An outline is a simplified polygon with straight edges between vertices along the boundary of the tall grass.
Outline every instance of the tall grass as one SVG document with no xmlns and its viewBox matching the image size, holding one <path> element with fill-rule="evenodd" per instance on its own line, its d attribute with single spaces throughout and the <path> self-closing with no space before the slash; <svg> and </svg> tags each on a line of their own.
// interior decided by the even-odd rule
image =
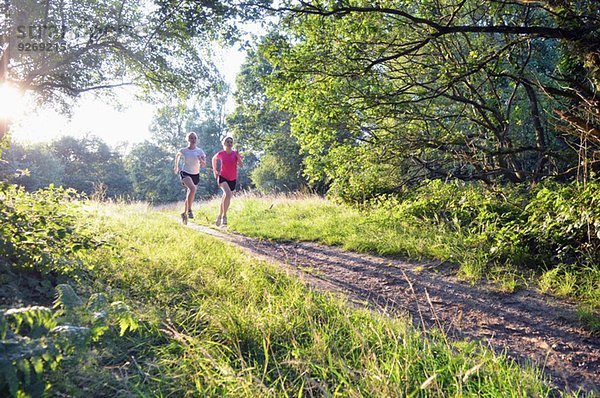
<svg viewBox="0 0 600 398">
<path fill-rule="evenodd" d="M 547 396 L 551 390 L 537 371 L 529 367 L 523 368 L 475 343 L 447 341 L 441 332 L 434 330 L 415 330 L 407 319 L 391 319 L 367 310 L 352 308 L 341 298 L 314 292 L 273 265 L 252 259 L 236 248 L 178 225 L 168 217 L 142 207 L 101 205 L 94 208 L 94 222 L 113 233 L 111 246 L 97 249 L 85 259 L 92 270 L 85 285 L 92 290 L 100 286 L 115 299 L 124 299 L 140 319 L 140 329 L 128 338 L 102 348 L 100 356 L 115 369 L 120 371 L 121 395 L 154 396 L 309 397 L 313 396 L 376 397 L 435 396 Z M 245 212 L 255 215 L 255 223 L 264 222 L 262 215 L 288 204 L 284 201 L 269 209 L 258 201 Z M 354 220 L 354 213 L 340 214 L 337 208 L 313 198 L 313 203 L 320 203 L 336 222 Z M 242 201 L 237 199 L 232 210 L 232 226 L 243 230 L 241 221 Z M 327 243 L 342 243 L 332 232 Z M 322 224 L 334 223 L 323 216 Z"/>
<path fill-rule="evenodd" d="M 377 214 L 338 204 L 317 196 L 307 195 L 282 195 L 261 197 L 250 195 L 244 195 L 233 199 L 229 212 L 228 229 L 253 237 L 277 240 L 291 240 L 314 241 L 332 245 L 337 245 L 349 250 L 376 252 L 382 254 L 398 254 L 418 259 L 429 257 L 451 260 L 459 250 L 452 249 L 453 245 L 446 239 L 427 233 L 427 227 L 392 222 L 385 214 Z M 201 202 L 196 212 L 196 223 L 206 223 L 213 220 L 218 211 L 219 200 L 215 199 L 208 202 Z"/>
<path fill-rule="evenodd" d="M 249 195 L 241 195 L 233 199 L 229 213 L 229 229 L 253 237 L 280 240 L 314 241 L 332 245 L 338 245 L 348 250 L 401 256 L 418 260 L 427 259 L 459 265 L 459 276 L 474 283 L 483 279 L 493 282 L 501 290 L 512 291 L 524 285 L 537 286 L 541 291 L 578 300 L 583 311 L 589 319 L 596 319 L 600 304 L 600 266 L 591 254 L 568 252 L 571 264 L 551 264 L 564 249 L 553 255 L 549 234 L 542 223 L 528 226 L 526 218 L 517 222 L 513 219 L 522 207 L 504 200 L 493 200 L 475 190 L 464 189 L 433 195 L 429 198 L 419 197 L 403 202 L 390 198 L 359 208 L 336 203 L 319 197 L 306 195 L 286 195 L 260 197 Z M 211 223 L 217 211 L 219 201 L 200 202 L 196 223 Z M 541 246 L 535 239 L 545 242 L 548 247 L 538 254 L 534 251 Z M 540 210 L 529 210 L 537 219 L 541 219 Z M 568 229 L 570 217 L 563 222 Z M 554 217 L 560 221 L 563 214 Z M 591 322 L 597 330 L 597 322 Z"/>
</svg>

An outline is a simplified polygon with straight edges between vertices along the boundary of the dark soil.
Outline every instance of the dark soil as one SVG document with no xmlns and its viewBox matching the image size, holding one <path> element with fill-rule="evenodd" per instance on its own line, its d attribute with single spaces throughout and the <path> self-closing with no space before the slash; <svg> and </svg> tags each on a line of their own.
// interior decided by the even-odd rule
<svg viewBox="0 0 600 398">
<path fill-rule="evenodd" d="M 343 292 L 350 301 L 371 306 L 391 315 L 408 312 L 419 327 L 429 328 L 436 325 L 453 338 L 468 338 L 483 341 L 498 352 L 507 352 L 509 356 L 520 362 L 532 362 L 543 368 L 552 378 L 554 385 L 561 390 L 599 393 L 600 385 L 600 338 L 591 334 L 579 325 L 574 305 L 531 290 L 523 290 L 513 293 L 501 293 L 489 286 L 473 286 L 456 279 L 456 270 L 433 263 L 419 263 L 350 252 L 310 242 L 275 242 L 251 238 L 228 232 L 191 224 L 190 228 L 238 245 L 253 255 L 281 265 L 297 274 L 309 285 L 321 290 Z"/>
</svg>

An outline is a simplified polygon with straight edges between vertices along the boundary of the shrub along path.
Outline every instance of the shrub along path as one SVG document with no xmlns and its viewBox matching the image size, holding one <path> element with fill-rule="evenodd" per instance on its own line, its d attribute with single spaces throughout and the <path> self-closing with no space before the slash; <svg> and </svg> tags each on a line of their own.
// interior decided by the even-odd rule
<svg viewBox="0 0 600 398">
<path fill-rule="evenodd" d="M 240 246 L 253 255 L 281 265 L 301 277 L 306 283 L 320 290 L 343 293 L 354 303 L 370 306 L 393 315 L 409 313 L 418 327 L 429 328 L 437 326 L 453 338 L 472 338 L 486 341 L 494 350 L 506 352 L 519 362 L 530 361 L 544 368 L 551 376 L 556 386 L 561 389 L 600 392 L 600 339 L 578 326 L 575 306 L 535 292 L 523 290 L 515 293 L 502 293 L 489 288 L 472 286 L 456 279 L 453 271 L 434 263 L 417 263 L 344 251 L 337 248 L 308 242 L 275 242 L 256 239 L 190 223 L 190 228 L 219 238 Z"/>
</svg>

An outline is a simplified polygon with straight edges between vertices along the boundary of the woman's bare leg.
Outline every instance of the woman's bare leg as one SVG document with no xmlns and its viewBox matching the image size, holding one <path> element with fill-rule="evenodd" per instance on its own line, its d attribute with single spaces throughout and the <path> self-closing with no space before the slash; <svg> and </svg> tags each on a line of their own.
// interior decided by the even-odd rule
<svg viewBox="0 0 600 398">
<path fill-rule="evenodd" d="M 184 204 L 184 211 L 187 215 L 187 212 L 191 209 L 194 199 L 197 187 L 194 185 L 191 177 L 185 177 L 182 181 L 184 185 L 185 185 L 187 189 L 186 198 Z"/>
<path fill-rule="evenodd" d="M 219 217 L 226 217 L 232 196 L 232 192 L 227 183 L 228 182 L 222 182 L 220 185 L 221 190 L 222 188 L 223 194 L 222 199 L 220 207 L 220 212 Z"/>
</svg>

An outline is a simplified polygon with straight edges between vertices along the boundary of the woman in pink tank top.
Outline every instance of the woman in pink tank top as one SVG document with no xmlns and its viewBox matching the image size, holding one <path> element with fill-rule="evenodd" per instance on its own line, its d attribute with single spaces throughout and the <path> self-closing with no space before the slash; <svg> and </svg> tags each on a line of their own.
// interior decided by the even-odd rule
<svg viewBox="0 0 600 398">
<path fill-rule="evenodd" d="M 243 161 L 240 154 L 232 149 L 233 145 L 233 138 L 228 136 L 223 141 L 223 146 L 224 150 L 218 152 L 212 159 L 213 173 L 218 185 L 223 192 L 222 200 L 220 206 L 220 210 L 216 220 L 216 226 L 222 225 L 227 226 L 227 211 L 229 207 L 232 196 L 236 186 L 237 174 L 237 167 L 243 167 Z M 219 166 L 216 165 L 219 161 Z"/>
</svg>

